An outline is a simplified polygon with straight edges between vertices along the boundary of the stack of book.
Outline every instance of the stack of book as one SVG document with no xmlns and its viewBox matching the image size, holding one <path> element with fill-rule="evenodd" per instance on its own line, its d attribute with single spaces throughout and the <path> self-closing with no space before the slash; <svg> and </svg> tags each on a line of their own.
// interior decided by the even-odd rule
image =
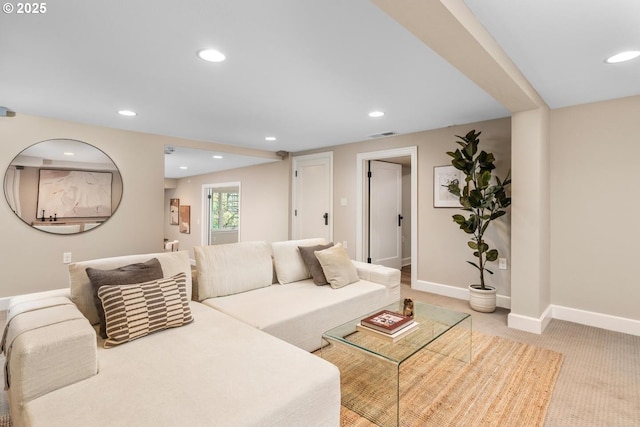
<svg viewBox="0 0 640 427">
<path fill-rule="evenodd" d="M 361 320 L 359 325 L 357 325 L 357 329 L 364 332 L 371 332 L 376 334 L 393 342 L 403 337 L 415 329 L 418 325 L 411 316 L 407 316 L 387 310 L 383 310 Z"/>
</svg>

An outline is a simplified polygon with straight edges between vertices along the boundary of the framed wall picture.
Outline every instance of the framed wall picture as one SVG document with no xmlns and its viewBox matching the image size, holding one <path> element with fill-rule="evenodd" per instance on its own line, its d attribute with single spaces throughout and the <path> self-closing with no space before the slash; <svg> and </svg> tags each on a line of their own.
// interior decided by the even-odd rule
<svg viewBox="0 0 640 427">
<path fill-rule="evenodd" d="M 448 192 L 447 185 L 456 180 L 460 183 L 464 183 L 464 174 L 453 166 L 438 166 L 434 168 L 434 207 L 462 207 L 457 197 Z"/>
<path fill-rule="evenodd" d="M 190 234 L 190 205 L 181 205 L 179 208 L 179 232 L 181 233 Z"/>
<path fill-rule="evenodd" d="M 179 225 L 179 199 L 170 199 L 170 225 Z"/>
</svg>

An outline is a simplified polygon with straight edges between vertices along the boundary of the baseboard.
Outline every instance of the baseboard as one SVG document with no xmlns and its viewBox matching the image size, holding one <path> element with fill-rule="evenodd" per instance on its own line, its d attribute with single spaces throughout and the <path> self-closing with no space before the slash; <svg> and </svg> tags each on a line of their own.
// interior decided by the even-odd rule
<svg viewBox="0 0 640 427">
<path fill-rule="evenodd" d="M 640 336 L 640 320 L 631 319 L 578 309 L 556 305 L 552 305 L 553 319 L 563 320 L 604 329 L 633 335 Z"/>
<path fill-rule="evenodd" d="M 511 313 L 508 316 L 508 327 L 538 334 L 542 333 L 552 319 L 556 319 L 633 335 L 640 336 L 640 320 L 631 319 L 551 304 L 538 318 Z M 469 294 L 468 289 L 459 287 L 418 280 L 414 289 L 458 299 L 469 300 Z M 497 295 L 497 307 L 511 309 L 511 300 L 509 296 Z"/>
<path fill-rule="evenodd" d="M 553 317 L 552 306 L 548 306 L 541 316 L 537 318 L 510 313 L 508 316 L 508 327 L 536 334 L 541 334 L 547 326 Z"/>
<path fill-rule="evenodd" d="M 411 265 L 412 258 L 410 257 L 406 257 L 408 258 L 403 258 L 401 261 L 401 266 L 404 267 L 408 265 Z"/>
<path fill-rule="evenodd" d="M 454 286 L 425 281 L 418 280 L 414 289 L 418 290 L 463 300 L 469 300 L 469 292 L 467 288 L 462 288 Z M 511 305 L 511 297 L 498 294 L 496 300 L 496 306 L 503 308 L 510 309 Z"/>
</svg>

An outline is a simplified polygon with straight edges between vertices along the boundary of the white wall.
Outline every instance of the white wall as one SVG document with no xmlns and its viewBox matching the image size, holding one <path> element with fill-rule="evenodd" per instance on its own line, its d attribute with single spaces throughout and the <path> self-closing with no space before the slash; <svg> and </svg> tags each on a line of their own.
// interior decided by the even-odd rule
<svg viewBox="0 0 640 427">
<path fill-rule="evenodd" d="M 553 110 L 551 114 L 551 192 L 551 298 L 554 305 L 578 309 L 631 319 L 640 320 L 640 288 L 638 276 L 638 245 L 640 234 L 637 219 L 640 202 L 638 195 L 640 147 L 640 96 Z"/>
<path fill-rule="evenodd" d="M 497 159 L 498 172 L 502 177 L 510 167 L 511 155 L 510 135 L 511 131 L 509 118 L 466 125 L 366 141 L 327 148 L 320 151 L 334 151 L 334 241 L 347 241 L 349 255 L 355 259 L 356 219 L 356 154 L 402 147 L 418 146 L 418 230 L 412 230 L 411 239 L 418 239 L 418 263 L 411 268 L 417 268 L 419 281 L 452 286 L 465 289 L 469 284 L 477 282 L 477 271 L 465 261 L 473 259 L 472 251 L 467 246 L 468 236 L 461 231 L 451 218 L 459 210 L 448 208 L 433 208 L 433 167 L 450 164 L 450 157 L 445 154 L 457 148 L 455 135 L 463 135 L 473 128 L 481 132 L 481 148 L 494 153 Z M 510 246 L 510 215 L 506 215 L 487 236 L 504 257 L 509 258 Z M 506 296 L 510 295 L 510 270 L 497 270 L 496 264 L 494 274 L 485 279 L 497 287 L 499 293 Z M 346 206 L 341 206 L 340 200 L 344 198 L 348 201 Z"/>
</svg>

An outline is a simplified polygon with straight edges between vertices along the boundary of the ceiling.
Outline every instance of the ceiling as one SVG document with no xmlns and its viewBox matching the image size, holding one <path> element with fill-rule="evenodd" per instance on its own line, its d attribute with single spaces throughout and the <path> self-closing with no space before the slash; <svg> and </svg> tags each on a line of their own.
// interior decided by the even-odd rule
<svg viewBox="0 0 640 427">
<path fill-rule="evenodd" d="M 37 15 L 0 14 L 0 104 L 20 113 L 215 143 L 258 150 L 295 152 L 363 140 L 384 132 L 407 133 L 508 116 L 511 112 L 369 0 L 190 0 L 177 3 L 164 0 L 112 0 L 108 1 L 64 0 L 48 3 L 46 13 Z M 640 50 L 639 0 L 519 0 L 467 0 L 463 1 L 551 108 L 640 94 L 640 59 L 613 66 L 602 61 L 608 56 L 626 49 Z M 227 56 L 223 63 L 206 63 L 196 56 L 197 49 L 215 47 Z M 206 157 L 202 150 L 176 149 L 172 162 L 184 153 L 184 160 Z M 195 169 L 177 171 L 167 170 L 167 178 L 193 175 Z M 210 170 L 235 166 L 230 155 Z M 123 117 L 116 113 L 124 108 L 138 112 L 137 117 Z M 248 156 L 242 165 L 264 162 L 265 158 Z M 373 109 L 386 112 L 380 119 L 367 117 Z M 422 0 L 458 3 L 462 0 Z M 276 136 L 276 141 L 264 141 L 267 136 Z"/>
</svg>

